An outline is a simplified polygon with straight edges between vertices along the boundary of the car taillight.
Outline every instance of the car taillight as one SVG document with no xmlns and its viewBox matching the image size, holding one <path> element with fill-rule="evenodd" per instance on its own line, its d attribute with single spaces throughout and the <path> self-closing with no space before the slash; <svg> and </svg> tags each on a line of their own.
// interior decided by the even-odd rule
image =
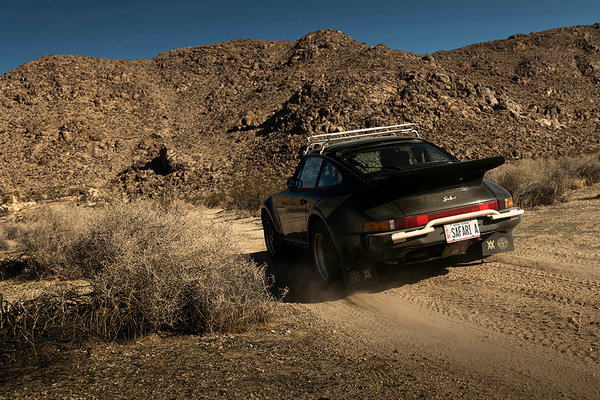
<svg viewBox="0 0 600 400">
<path fill-rule="evenodd" d="M 503 209 L 512 207 L 513 206 L 513 202 L 512 197 L 508 197 L 504 199 L 501 199 L 498 201 L 499 205 L 499 209 Z"/>
<path fill-rule="evenodd" d="M 402 217 L 397 219 L 393 219 L 382 221 L 369 221 L 364 223 L 363 230 L 365 232 L 383 232 L 401 229 L 404 228 L 404 221 Z"/>
<path fill-rule="evenodd" d="M 412 227 L 418 226 L 425 225 L 429 222 L 429 217 L 426 213 L 421 215 L 406 217 L 405 220 L 405 225 L 407 228 Z"/>
<path fill-rule="evenodd" d="M 397 219 L 382 221 L 373 221 L 365 222 L 363 228 L 364 232 L 383 232 L 420 226 L 426 225 L 430 221 L 446 217 L 485 210 L 499 210 L 499 202 L 495 200 L 489 202 L 468 206 L 446 210 L 406 217 Z M 508 198 L 506 201 L 509 201 L 512 206 L 512 199 Z"/>
<path fill-rule="evenodd" d="M 432 220 L 463 214 L 490 209 L 498 210 L 498 202 L 494 200 L 489 202 L 468 206 L 447 210 L 440 211 L 408 217 L 405 218 L 405 227 L 407 228 L 425 225 Z"/>
</svg>

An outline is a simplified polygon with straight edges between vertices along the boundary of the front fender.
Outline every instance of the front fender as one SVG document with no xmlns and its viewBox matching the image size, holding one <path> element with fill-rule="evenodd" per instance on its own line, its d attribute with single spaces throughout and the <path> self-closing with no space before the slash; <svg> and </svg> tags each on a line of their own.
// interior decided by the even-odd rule
<svg viewBox="0 0 600 400">
<path fill-rule="evenodd" d="M 271 195 L 265 200 L 261 206 L 261 218 L 266 214 L 273 222 L 275 228 L 278 233 L 282 235 L 282 231 L 280 221 L 274 205 L 273 195 Z"/>
</svg>

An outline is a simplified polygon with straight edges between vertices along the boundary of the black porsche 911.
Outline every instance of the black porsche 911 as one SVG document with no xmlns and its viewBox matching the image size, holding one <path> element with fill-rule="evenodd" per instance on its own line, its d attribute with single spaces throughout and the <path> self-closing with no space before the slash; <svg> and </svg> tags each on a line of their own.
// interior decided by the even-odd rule
<svg viewBox="0 0 600 400">
<path fill-rule="evenodd" d="M 504 163 L 504 158 L 498 157 L 462 162 L 444 150 L 418 136 L 414 123 L 321 135 L 310 137 L 305 154 L 294 174 L 287 182 L 287 190 L 273 194 L 262 204 L 261 213 L 266 245 L 269 255 L 274 258 L 285 256 L 290 246 L 310 248 L 317 271 L 325 281 L 335 281 L 343 278 L 346 284 L 358 285 L 374 281 L 377 277 L 377 267 L 380 263 L 403 264 L 463 254 L 476 258 L 513 250 L 512 230 L 520 222 L 523 210 L 513 206 L 510 193 L 498 185 L 483 179 L 485 172 Z"/>
</svg>

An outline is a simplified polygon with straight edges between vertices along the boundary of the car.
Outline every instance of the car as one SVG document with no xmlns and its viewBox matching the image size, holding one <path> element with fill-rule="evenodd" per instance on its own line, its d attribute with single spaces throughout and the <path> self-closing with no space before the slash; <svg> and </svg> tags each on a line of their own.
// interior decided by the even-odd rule
<svg viewBox="0 0 600 400">
<path fill-rule="evenodd" d="M 386 264 L 401 265 L 458 255 L 482 259 L 490 255 L 514 250 L 512 231 L 521 220 L 523 210 L 513 205 L 511 194 L 504 188 L 484 178 L 485 172 L 506 162 L 500 156 L 462 162 L 443 149 L 420 137 L 413 123 L 309 136 L 305 152 L 293 176 L 287 180 L 287 189 L 270 195 L 260 207 L 266 247 L 270 258 L 277 259 L 293 254 L 292 247 L 309 248 L 316 269 L 323 280 L 328 282 L 341 281 L 353 286 L 369 284 L 377 280 L 379 266 Z"/>
</svg>

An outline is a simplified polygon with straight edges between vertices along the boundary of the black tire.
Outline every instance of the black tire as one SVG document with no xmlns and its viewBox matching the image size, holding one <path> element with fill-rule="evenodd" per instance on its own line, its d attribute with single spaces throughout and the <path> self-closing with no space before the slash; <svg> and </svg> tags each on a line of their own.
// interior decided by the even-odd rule
<svg viewBox="0 0 600 400">
<path fill-rule="evenodd" d="M 340 256 L 328 231 L 323 223 L 319 221 L 314 224 L 311 231 L 310 240 L 310 248 L 315 267 L 321 278 L 327 282 L 337 282 L 341 277 L 340 260 Z"/>
<path fill-rule="evenodd" d="M 283 258 L 284 254 L 284 245 L 281 240 L 279 233 L 278 233 L 270 216 L 266 215 L 262 215 L 262 221 L 265 243 L 269 256 L 273 259 L 279 259 Z"/>
</svg>

